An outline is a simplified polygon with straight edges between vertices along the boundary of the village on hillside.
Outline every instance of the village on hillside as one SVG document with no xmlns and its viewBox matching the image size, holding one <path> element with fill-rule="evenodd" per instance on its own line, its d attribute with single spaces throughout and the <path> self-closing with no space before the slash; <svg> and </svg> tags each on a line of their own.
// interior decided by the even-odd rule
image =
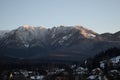
<svg viewBox="0 0 120 80">
<path fill-rule="evenodd" d="M 78 64 L 73 63 L 75 64 L 45 64 L 47 65 L 43 64 L 42 63 L 41 67 L 31 68 L 33 67 L 29 68 L 23 68 L 19 69 L 5 70 L 2 72 L 1 72 L 0 76 L 0 80 L 119 80 L 120 78 L 120 56 L 116 56 L 118 57 L 114 57 L 108 60 L 104 60 L 99 62 L 99 67 L 93 68 L 89 65 L 88 67 L 87 62 L 88 61 L 85 61 L 83 66 L 82 66 L 77 63 Z"/>
</svg>

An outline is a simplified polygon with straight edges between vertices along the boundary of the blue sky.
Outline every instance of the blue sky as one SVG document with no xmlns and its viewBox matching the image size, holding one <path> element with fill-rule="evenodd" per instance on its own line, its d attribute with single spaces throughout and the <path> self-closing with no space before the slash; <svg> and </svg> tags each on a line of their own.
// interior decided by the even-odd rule
<svg viewBox="0 0 120 80">
<path fill-rule="evenodd" d="M 0 30 L 9 29 L 14 29 L 22 25 L 26 25 L 41 26 L 50 27 L 62 25 L 70 26 L 79 25 L 85 26 L 87 28 L 94 30 L 94 31 L 99 33 L 108 32 L 112 32 L 120 31 L 120 0 L 0 0 Z"/>
</svg>

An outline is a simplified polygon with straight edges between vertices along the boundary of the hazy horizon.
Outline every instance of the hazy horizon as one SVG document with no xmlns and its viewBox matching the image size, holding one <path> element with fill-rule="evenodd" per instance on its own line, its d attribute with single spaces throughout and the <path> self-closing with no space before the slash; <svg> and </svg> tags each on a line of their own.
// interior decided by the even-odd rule
<svg viewBox="0 0 120 80">
<path fill-rule="evenodd" d="M 18 28 L 19 26 L 26 25 L 32 25 L 36 27 L 40 26 L 51 27 L 62 25 L 68 26 L 81 25 L 86 28 L 90 29 L 98 33 L 103 33 L 108 32 L 113 33 L 119 31 L 120 31 L 120 10 L 120 0 L 80 0 L 40 0 L 34 0 L 36 1 L 30 0 L 0 0 L 0 30 L 9 30 Z"/>
</svg>

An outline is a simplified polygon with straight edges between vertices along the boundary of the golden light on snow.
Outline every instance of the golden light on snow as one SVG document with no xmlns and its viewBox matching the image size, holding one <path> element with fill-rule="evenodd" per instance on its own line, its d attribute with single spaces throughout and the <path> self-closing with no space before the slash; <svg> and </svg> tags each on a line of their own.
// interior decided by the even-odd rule
<svg viewBox="0 0 120 80">
<path fill-rule="evenodd" d="M 29 29 L 34 30 L 35 29 L 34 26 L 24 25 L 24 27 L 23 25 L 24 29 L 28 30 Z"/>
<path fill-rule="evenodd" d="M 87 34 L 85 30 L 83 29 L 81 30 L 82 26 L 78 25 L 76 25 L 75 28 L 81 31 L 80 32 L 84 37 L 87 37 Z"/>
<path fill-rule="evenodd" d="M 85 30 L 82 30 L 81 33 L 84 37 L 87 37 L 87 34 Z"/>
<path fill-rule="evenodd" d="M 29 25 L 24 25 L 24 27 L 23 25 L 24 29 L 29 29 Z"/>
<path fill-rule="evenodd" d="M 45 29 L 43 26 L 40 26 L 39 30 L 40 28 L 40 30 Z"/>
</svg>

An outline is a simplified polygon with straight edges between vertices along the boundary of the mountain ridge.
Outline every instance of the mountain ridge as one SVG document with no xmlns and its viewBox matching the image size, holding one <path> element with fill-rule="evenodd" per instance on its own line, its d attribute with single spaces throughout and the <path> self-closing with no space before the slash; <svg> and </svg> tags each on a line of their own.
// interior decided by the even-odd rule
<svg viewBox="0 0 120 80">
<path fill-rule="evenodd" d="M 46 59 L 65 60 L 83 60 L 89 57 L 93 57 L 96 54 L 109 48 L 114 47 L 120 47 L 120 40 L 119 36 L 120 36 L 119 32 L 117 32 L 113 34 L 99 34 L 91 30 L 87 29 L 82 26 L 60 26 L 51 28 L 39 27 L 35 27 L 26 25 L 10 31 L 5 34 L 0 40 L 0 56 L 5 56 L 14 57 L 20 59 L 20 58 L 27 59 L 43 59 L 48 58 Z"/>
</svg>

